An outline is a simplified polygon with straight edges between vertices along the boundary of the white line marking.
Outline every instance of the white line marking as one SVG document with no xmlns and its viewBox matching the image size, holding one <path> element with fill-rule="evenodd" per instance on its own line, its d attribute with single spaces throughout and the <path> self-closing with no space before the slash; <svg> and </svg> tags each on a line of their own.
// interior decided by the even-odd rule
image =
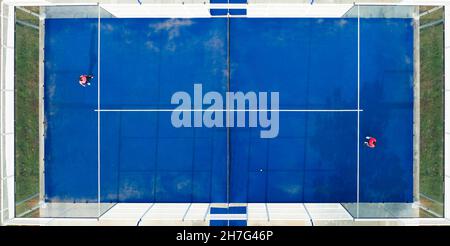
<svg viewBox="0 0 450 246">
<path fill-rule="evenodd" d="M 229 208 L 230 198 L 230 174 L 231 160 L 230 155 L 231 157 L 231 152 L 230 135 L 231 137 L 229 125 L 230 127 L 230 111 L 226 111 L 226 138 L 227 144 L 226 148 L 227 154 L 226 158 L 227 168 L 227 181 L 226 179 L 227 185 L 227 200 L 228 206 Z M 227 91 L 229 92 L 231 89 L 231 78 L 230 55 L 230 45 L 231 41 L 230 36 L 231 31 L 230 30 L 231 27 L 229 10 L 227 10 Z M 231 109 L 230 104 L 230 103 L 227 99 L 227 110 Z M 229 227 L 229 220 L 227 224 Z"/>
<path fill-rule="evenodd" d="M 101 180 L 100 182 L 101 174 L 100 176 L 101 168 L 100 166 L 101 162 L 101 155 L 100 150 L 101 152 L 100 143 L 100 115 L 101 117 L 100 111 L 97 111 L 98 122 L 97 129 L 97 138 L 98 164 L 98 175 L 97 173 L 98 181 L 98 213 L 98 217 L 102 216 L 101 215 Z M 100 51 L 100 47 L 101 43 L 100 42 L 101 35 L 100 31 L 101 29 L 100 8 L 99 4 L 97 5 L 98 11 L 98 42 L 97 46 L 98 50 L 97 49 L 98 55 L 98 67 L 97 71 L 98 81 L 98 88 L 97 93 L 98 97 L 97 104 L 97 109 L 100 110 L 100 105 L 101 107 L 100 100 Z"/>
<path fill-rule="evenodd" d="M 95 109 L 96 112 L 180 112 L 184 111 L 191 112 L 362 112 L 362 109 Z"/>
<path fill-rule="evenodd" d="M 360 191 L 360 154 L 359 150 L 360 146 L 359 144 L 360 138 L 360 88 L 360 8 L 359 4 L 357 8 L 358 12 L 358 18 L 357 45 L 357 61 L 358 59 L 357 66 L 357 107 L 358 111 L 357 116 L 357 218 L 359 218 L 359 213 Z"/>
</svg>

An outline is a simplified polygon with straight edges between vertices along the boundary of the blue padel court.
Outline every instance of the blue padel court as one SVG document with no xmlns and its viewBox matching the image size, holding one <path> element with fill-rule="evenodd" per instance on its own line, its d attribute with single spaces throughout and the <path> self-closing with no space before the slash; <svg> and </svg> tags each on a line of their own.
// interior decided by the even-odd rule
<svg viewBox="0 0 450 246">
<path fill-rule="evenodd" d="M 148 19 L 101 19 L 100 27 L 97 19 L 47 19 L 45 23 L 45 197 L 46 201 L 83 202 L 167 202 L 249 203 L 254 202 L 413 202 L 413 88 L 414 68 L 412 19 L 302 18 L 236 18 Z M 275 138 L 260 138 L 261 127 L 174 127 L 171 123 L 171 110 L 178 106 L 171 103 L 172 95 L 180 90 L 194 95 L 194 84 L 201 84 L 203 94 L 213 90 L 225 98 L 226 92 L 279 92 L 279 132 Z M 83 87 L 77 82 L 81 74 L 94 74 L 90 86 Z M 365 136 L 375 136 L 378 141 L 375 149 L 364 146 Z"/>
</svg>

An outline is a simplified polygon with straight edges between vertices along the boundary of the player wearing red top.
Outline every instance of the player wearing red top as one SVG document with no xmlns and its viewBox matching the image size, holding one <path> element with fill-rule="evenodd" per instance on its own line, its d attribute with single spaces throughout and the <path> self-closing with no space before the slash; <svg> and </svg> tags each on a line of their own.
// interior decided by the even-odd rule
<svg viewBox="0 0 450 246">
<path fill-rule="evenodd" d="M 370 136 L 366 136 L 366 140 L 368 140 L 364 142 L 365 145 L 370 148 L 375 148 L 376 146 L 376 142 L 377 142 L 376 138 Z"/>
<path fill-rule="evenodd" d="M 79 82 L 81 86 L 85 87 L 90 85 L 90 80 L 95 77 L 91 75 L 80 75 Z"/>
</svg>

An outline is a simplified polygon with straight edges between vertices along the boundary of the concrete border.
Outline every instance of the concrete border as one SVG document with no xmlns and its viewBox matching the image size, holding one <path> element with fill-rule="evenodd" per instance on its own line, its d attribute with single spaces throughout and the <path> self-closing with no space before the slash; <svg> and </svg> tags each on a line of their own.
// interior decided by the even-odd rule
<svg viewBox="0 0 450 246">
<path fill-rule="evenodd" d="M 445 89 L 444 110 L 445 114 L 444 123 L 444 170 L 445 175 L 444 182 L 445 186 L 444 190 L 445 194 L 444 203 L 444 212 L 445 218 L 450 219 L 450 30 L 448 30 L 450 26 L 450 3 L 447 2 L 444 8 L 444 17 L 445 21 L 444 28 L 444 48 L 445 57 L 444 55 L 445 83 Z"/>
<path fill-rule="evenodd" d="M 8 4 L 2 3 L 2 25 L 1 29 L 2 37 L 1 36 L 2 42 L 1 46 L 2 52 L 2 71 L 1 84 L 2 88 L 1 95 L 1 148 L 1 160 L 0 158 L 2 173 L 1 181 L 3 197 L 1 198 L 2 206 L 2 223 L 4 223 L 10 219 L 14 218 L 15 213 L 14 198 L 15 191 L 14 182 L 14 147 L 14 140 L 15 136 L 14 129 L 14 95 L 14 62 L 14 26 L 15 20 L 14 7 Z"/>
<path fill-rule="evenodd" d="M 44 92 L 44 88 L 45 54 L 45 20 L 39 16 L 39 87 L 39 148 L 39 200 L 44 202 L 45 186 L 45 152 L 45 123 Z"/>
<path fill-rule="evenodd" d="M 413 198 L 416 203 L 420 200 L 420 63 L 420 27 L 419 6 L 415 7 L 414 30 L 414 87 L 414 93 L 413 119 Z"/>
<path fill-rule="evenodd" d="M 450 160 L 449 156 L 450 142 L 450 129 L 449 125 L 450 119 L 449 109 L 450 97 L 450 76 L 445 76 L 445 129 L 444 133 L 445 137 L 445 154 L 444 158 L 445 164 L 445 205 L 444 212 L 446 218 L 450 218 Z M 387 3 L 371 3 L 361 2 L 360 5 L 433 5 L 443 5 L 450 6 L 450 4 L 446 1 L 407 0 L 405 0 L 400 3 L 396 2 L 391 4 Z M 41 1 L 41 3 L 36 3 L 39 1 L 15 1 L 7 0 L 1 5 L 9 6 L 34 6 L 55 5 L 79 5 L 77 4 L 57 4 L 46 1 Z M 450 56 L 450 32 L 445 32 L 445 74 L 450 74 L 450 60 L 448 60 Z M 444 29 L 450 25 L 450 10 L 445 6 L 445 22 Z M 423 221 L 419 219 L 412 219 L 408 221 Z M 44 122 L 45 119 L 41 118 L 39 122 Z M 7 190 L 1 190 L 9 193 L 9 186 Z M 42 133 L 45 133 L 45 128 L 43 126 Z M 2 168 L 4 167 L 3 158 L 2 159 Z M 387 220 L 378 220 L 373 221 L 388 221 Z M 437 221 L 446 221 L 441 219 L 440 219 Z M 392 222 L 396 220 L 388 220 Z M 94 3 L 90 5 L 97 5 Z M 44 109 L 42 107 L 42 114 Z M 41 128 L 39 133 L 41 134 Z M 10 208 L 14 210 L 14 207 Z M 357 221 L 363 221 L 362 219 Z M 5 4 L 13 4 L 9 5 Z M 42 83 L 43 85 L 43 78 Z M 3 101 L 2 106 L 3 108 Z"/>
</svg>

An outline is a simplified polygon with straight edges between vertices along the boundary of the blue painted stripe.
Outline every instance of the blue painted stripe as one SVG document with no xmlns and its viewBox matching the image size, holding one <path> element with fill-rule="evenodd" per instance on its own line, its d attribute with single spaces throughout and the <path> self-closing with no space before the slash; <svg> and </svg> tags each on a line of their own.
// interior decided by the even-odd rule
<svg viewBox="0 0 450 246">
<path fill-rule="evenodd" d="M 210 220 L 210 226 L 247 226 L 247 221 L 245 220 Z"/>
<path fill-rule="evenodd" d="M 210 210 L 210 214 L 246 214 L 247 212 L 247 207 L 243 206 L 239 207 L 231 207 L 227 208 L 217 207 L 211 207 Z"/>
<path fill-rule="evenodd" d="M 228 12 L 228 9 L 210 9 L 210 14 L 213 16 L 226 16 Z"/>
<path fill-rule="evenodd" d="M 230 221 L 226 220 L 210 220 L 210 226 L 228 226 L 228 222 Z"/>
<path fill-rule="evenodd" d="M 247 0 L 210 0 L 210 3 L 213 4 L 224 4 L 228 3 L 233 4 L 246 4 L 247 2 Z"/>
<path fill-rule="evenodd" d="M 210 3 L 213 4 L 225 4 L 229 2 L 229 0 L 210 0 Z"/>
<path fill-rule="evenodd" d="M 229 211 L 228 209 L 229 214 L 246 214 L 247 212 L 247 207 L 241 206 L 243 207 L 229 207 Z"/>
<path fill-rule="evenodd" d="M 229 220 L 229 224 L 227 225 L 232 226 L 247 226 L 247 221 L 245 220 Z"/>
<path fill-rule="evenodd" d="M 212 207 L 210 209 L 210 214 L 228 214 L 228 208 Z"/>
<path fill-rule="evenodd" d="M 229 9 L 230 16 L 231 15 L 247 15 L 247 10 L 245 9 Z"/>
</svg>

